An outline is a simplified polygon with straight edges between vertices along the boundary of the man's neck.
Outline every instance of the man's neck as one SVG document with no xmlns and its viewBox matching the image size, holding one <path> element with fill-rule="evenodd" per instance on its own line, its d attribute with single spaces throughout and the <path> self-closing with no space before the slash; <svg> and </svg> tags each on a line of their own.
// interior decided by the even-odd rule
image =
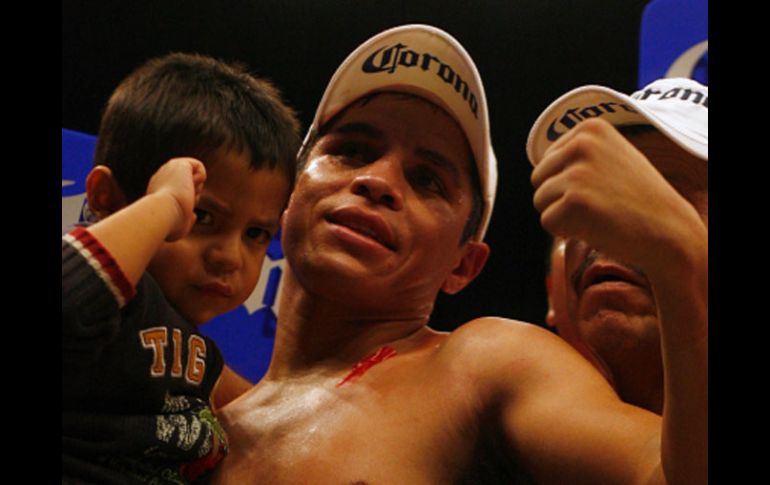
<svg viewBox="0 0 770 485">
<path fill-rule="evenodd" d="M 400 354 L 416 347 L 437 333 L 427 328 L 428 316 L 396 315 L 379 312 L 370 312 L 351 304 L 342 304 L 336 301 L 332 302 L 306 291 L 288 271 L 284 280 L 279 310 L 279 317 L 273 355 L 267 377 L 278 377 L 295 376 L 313 373 L 335 373 L 349 369 L 352 365 L 383 347 L 387 345 Z"/>
<path fill-rule="evenodd" d="M 616 389 L 622 401 L 641 407 L 659 415 L 662 415 L 664 398 L 662 373 L 658 374 L 653 372 L 632 372 L 630 371 L 626 373 L 620 372 L 615 374 Z"/>
<path fill-rule="evenodd" d="M 609 357 L 608 366 L 612 376 L 611 383 L 620 397 L 622 401 L 648 410 L 662 416 L 664 396 L 663 373 L 661 358 L 659 352 L 655 352 L 638 355 L 634 353 L 633 349 L 628 349 L 626 355 Z"/>
</svg>

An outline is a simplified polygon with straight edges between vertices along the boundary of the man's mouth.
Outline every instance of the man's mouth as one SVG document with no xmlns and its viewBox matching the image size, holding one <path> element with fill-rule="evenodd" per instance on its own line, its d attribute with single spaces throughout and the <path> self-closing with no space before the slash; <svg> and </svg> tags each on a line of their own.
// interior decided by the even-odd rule
<svg viewBox="0 0 770 485">
<path fill-rule="evenodd" d="M 580 295 L 591 287 L 607 283 L 623 283 L 644 288 L 648 288 L 649 284 L 644 274 L 637 270 L 612 262 L 604 260 L 597 261 L 597 257 L 588 257 L 573 274 L 572 281 L 576 294 Z"/>
<path fill-rule="evenodd" d="M 395 236 L 388 225 L 380 215 L 376 214 L 354 206 L 348 206 L 333 211 L 324 217 L 327 221 L 333 224 L 344 227 L 356 233 L 376 242 L 380 245 L 392 251 L 396 250 Z"/>
</svg>

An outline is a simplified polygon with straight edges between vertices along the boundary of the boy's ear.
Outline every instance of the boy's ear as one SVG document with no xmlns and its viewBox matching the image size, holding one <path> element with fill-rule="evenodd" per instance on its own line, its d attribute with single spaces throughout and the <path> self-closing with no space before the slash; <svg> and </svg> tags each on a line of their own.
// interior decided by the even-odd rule
<svg viewBox="0 0 770 485">
<path fill-rule="evenodd" d="M 127 204 L 124 196 L 109 168 L 102 165 L 98 165 L 92 169 L 86 179 L 86 185 L 87 201 L 90 209 L 100 220 L 121 209 Z"/>
<path fill-rule="evenodd" d="M 456 294 L 469 284 L 481 271 L 485 265 L 490 253 L 490 248 L 485 242 L 466 241 L 463 254 L 459 262 L 452 272 L 446 279 L 441 287 L 444 292 L 450 294 Z"/>
</svg>

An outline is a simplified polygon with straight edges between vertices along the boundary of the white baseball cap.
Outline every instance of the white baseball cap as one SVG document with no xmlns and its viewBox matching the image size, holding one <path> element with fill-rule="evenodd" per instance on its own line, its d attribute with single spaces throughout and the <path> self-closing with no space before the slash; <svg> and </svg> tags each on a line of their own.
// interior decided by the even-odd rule
<svg viewBox="0 0 770 485">
<path fill-rule="evenodd" d="M 708 87 L 688 78 L 666 78 L 657 80 L 629 96 L 606 87 L 595 85 L 582 86 L 566 93 L 550 104 L 536 120 L 529 134 L 526 149 L 530 162 L 535 165 L 541 160 L 546 149 L 561 136 L 584 119 L 598 116 L 616 126 L 635 125 L 652 125 L 685 150 L 701 159 L 708 161 Z"/>
<path fill-rule="evenodd" d="M 376 35 L 362 44 L 349 55 L 333 75 L 321 100 L 303 145 L 307 144 L 318 129 L 353 102 L 368 94 L 379 91 L 393 91 L 409 93 L 422 97 L 446 110 L 459 124 L 466 136 L 475 159 L 481 185 L 483 201 L 482 217 L 474 239 L 482 240 L 488 226 L 495 199 L 497 180 L 497 162 L 491 143 L 486 96 L 479 73 L 472 59 L 459 42 L 446 32 L 428 25 L 413 24 L 391 28 Z"/>
</svg>

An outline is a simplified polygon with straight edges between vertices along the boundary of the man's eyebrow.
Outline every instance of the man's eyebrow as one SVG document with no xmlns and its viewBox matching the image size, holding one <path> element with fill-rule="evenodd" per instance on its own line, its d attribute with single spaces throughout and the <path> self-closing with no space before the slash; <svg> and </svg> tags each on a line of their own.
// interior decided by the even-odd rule
<svg viewBox="0 0 770 485">
<path fill-rule="evenodd" d="M 448 172 L 455 182 L 459 184 L 461 176 L 459 167 L 448 158 L 439 152 L 425 147 L 418 147 L 415 152 L 430 163 Z M 358 134 L 372 138 L 382 138 L 385 136 L 383 131 L 369 123 L 352 121 L 350 122 L 333 127 L 329 130 L 328 134 L 332 135 L 337 134 Z"/>
<path fill-rule="evenodd" d="M 382 138 L 384 135 L 382 131 L 368 123 L 360 122 L 350 122 L 332 128 L 328 133 L 331 134 L 359 134 L 373 138 Z"/>
<path fill-rule="evenodd" d="M 459 184 L 461 177 L 460 170 L 456 164 L 451 162 L 449 159 L 442 154 L 434 150 L 423 147 L 419 147 L 415 150 L 417 154 L 428 161 L 432 164 L 449 173 L 455 183 Z"/>
</svg>

